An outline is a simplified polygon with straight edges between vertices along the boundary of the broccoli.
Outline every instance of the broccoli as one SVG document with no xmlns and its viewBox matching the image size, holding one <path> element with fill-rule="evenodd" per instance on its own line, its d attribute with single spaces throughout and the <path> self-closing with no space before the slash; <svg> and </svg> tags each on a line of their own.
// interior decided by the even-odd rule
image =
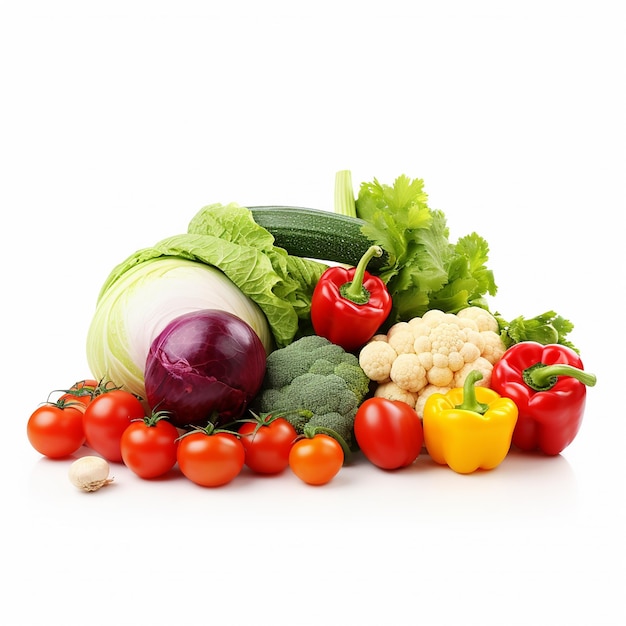
<svg viewBox="0 0 626 626">
<path fill-rule="evenodd" d="M 351 448 L 355 447 L 353 432 L 354 419 L 358 408 L 369 391 L 370 380 L 360 366 L 356 356 L 317 334 L 303 337 L 283 348 L 277 349 L 267 356 L 265 376 L 261 391 L 254 402 L 254 409 L 261 413 L 284 413 L 285 419 L 291 422 L 298 433 L 302 434 L 306 425 L 334 431 Z M 311 411 L 312 417 L 304 417 L 300 410 Z"/>
</svg>

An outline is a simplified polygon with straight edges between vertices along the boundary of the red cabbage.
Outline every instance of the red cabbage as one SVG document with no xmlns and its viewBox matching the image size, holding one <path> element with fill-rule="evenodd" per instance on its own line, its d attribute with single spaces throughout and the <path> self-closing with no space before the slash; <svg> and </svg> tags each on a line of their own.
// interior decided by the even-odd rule
<svg viewBox="0 0 626 626">
<path fill-rule="evenodd" d="M 146 399 L 151 408 L 169 412 L 172 424 L 180 428 L 191 426 L 206 426 L 210 420 L 222 425 L 242 416 L 251 401 L 259 392 L 264 378 L 266 363 L 266 353 L 262 342 L 249 324 L 233 314 L 219 310 L 198 310 L 178 316 L 167 325 L 151 344 L 144 372 Z"/>
</svg>

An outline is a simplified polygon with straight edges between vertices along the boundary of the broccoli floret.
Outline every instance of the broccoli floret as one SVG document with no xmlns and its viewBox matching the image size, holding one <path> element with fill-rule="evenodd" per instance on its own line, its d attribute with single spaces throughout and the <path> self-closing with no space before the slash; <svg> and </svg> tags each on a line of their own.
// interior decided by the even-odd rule
<svg viewBox="0 0 626 626">
<path fill-rule="evenodd" d="M 334 373 L 345 381 L 351 391 L 360 399 L 358 404 L 360 404 L 363 398 L 369 393 L 371 380 L 366 376 L 364 376 L 364 370 L 356 363 L 343 362 L 335 366 Z"/>
<path fill-rule="evenodd" d="M 369 391 L 369 379 L 359 365 L 357 357 L 320 336 L 310 335 L 302 338 L 283 348 L 274 351 L 267 357 L 266 372 L 262 389 L 254 403 L 255 410 L 262 413 L 291 412 L 304 409 L 313 413 L 308 424 L 333 431 L 343 438 L 347 446 L 354 447 L 353 434 L 353 424 L 357 409 Z M 297 432 L 302 433 L 306 424 L 301 416 L 293 416 L 288 413 L 284 416 L 292 423 Z"/>
<path fill-rule="evenodd" d="M 325 375 L 321 374 L 307 373 L 296 377 L 291 383 L 279 390 L 278 396 L 271 390 L 267 396 L 273 404 L 283 410 L 307 409 L 316 414 L 338 413 L 344 415 L 355 413 L 358 407 L 357 398 L 347 385 L 346 381 L 334 374 Z M 261 398 L 261 412 L 268 412 L 273 409 L 265 404 L 266 399 L 264 393 Z"/>
<path fill-rule="evenodd" d="M 315 415 L 309 420 L 308 424 L 313 427 L 318 427 L 336 432 L 346 443 L 350 447 L 354 447 L 353 442 L 353 432 L 354 416 L 351 417 L 334 412 L 321 415 Z"/>
<path fill-rule="evenodd" d="M 268 355 L 267 360 L 264 387 L 268 388 L 279 389 L 285 386 L 298 376 L 307 373 L 332 373 L 327 368 L 333 368 L 341 363 L 355 363 L 358 367 L 358 360 L 354 355 L 347 353 L 339 346 L 334 344 L 322 337 L 315 335 L 303 337 L 283 348 L 274 351 Z"/>
</svg>

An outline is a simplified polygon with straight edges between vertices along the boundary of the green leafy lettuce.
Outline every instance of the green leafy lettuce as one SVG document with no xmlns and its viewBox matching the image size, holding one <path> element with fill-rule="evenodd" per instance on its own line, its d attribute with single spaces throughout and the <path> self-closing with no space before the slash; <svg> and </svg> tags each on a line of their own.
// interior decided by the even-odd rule
<svg viewBox="0 0 626 626">
<path fill-rule="evenodd" d="M 356 202 L 356 215 L 367 222 L 362 232 L 389 253 L 389 263 L 378 273 L 393 297 L 393 308 L 387 324 L 423 315 L 427 310 L 435 308 L 454 313 L 465 307 L 472 305 L 485 307 L 484 296 L 495 295 L 497 289 L 492 271 L 487 267 L 489 248 L 487 242 L 474 232 L 453 243 L 449 239 L 449 232 L 445 215 L 442 211 L 429 208 L 423 180 L 400 175 L 391 187 L 376 180 L 361 184 Z"/>
<path fill-rule="evenodd" d="M 138 264 L 160 257 L 177 257 L 207 264 L 219 269 L 247 296 L 261 308 L 267 319 L 277 347 L 287 346 L 297 336 L 310 333 L 310 306 L 313 289 L 327 266 L 318 262 L 289 255 L 284 249 L 274 246 L 274 238 L 268 231 L 255 223 L 249 210 L 232 202 L 227 205 L 215 204 L 204 207 L 193 217 L 186 233 L 169 237 L 148 248 L 137 251 L 113 269 L 101 289 L 100 297 L 114 285 L 124 273 Z"/>
</svg>

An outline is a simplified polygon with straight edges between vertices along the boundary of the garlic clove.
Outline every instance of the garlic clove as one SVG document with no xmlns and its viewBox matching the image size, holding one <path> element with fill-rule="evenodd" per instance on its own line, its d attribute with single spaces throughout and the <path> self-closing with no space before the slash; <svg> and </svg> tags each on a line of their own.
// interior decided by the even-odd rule
<svg viewBox="0 0 626 626">
<path fill-rule="evenodd" d="M 110 468 L 108 463 L 105 459 L 95 456 L 85 456 L 73 462 L 69 469 L 68 475 L 71 482 L 78 488 L 88 492 L 96 491 L 112 482 L 114 478 L 109 478 L 109 474 Z"/>
</svg>

